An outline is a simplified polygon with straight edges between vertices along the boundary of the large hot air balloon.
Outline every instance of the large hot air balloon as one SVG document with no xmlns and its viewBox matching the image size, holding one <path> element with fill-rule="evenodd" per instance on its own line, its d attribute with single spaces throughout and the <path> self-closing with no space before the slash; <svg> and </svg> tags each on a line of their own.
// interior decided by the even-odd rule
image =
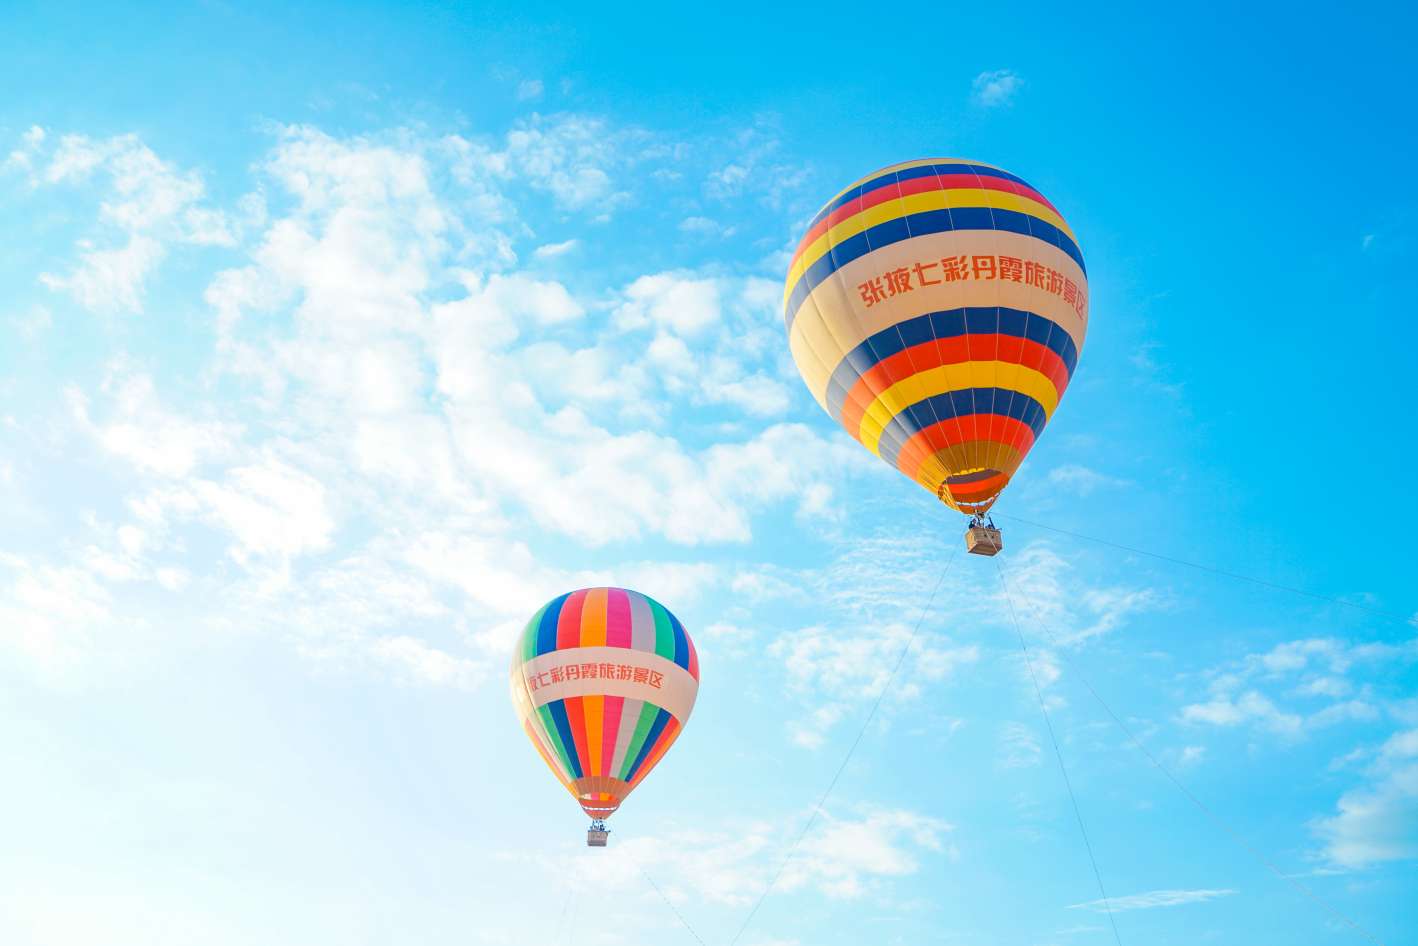
<svg viewBox="0 0 1418 946">
<path fill-rule="evenodd" d="M 658 602 L 636 591 L 599 586 L 563 594 L 545 605 L 526 625 L 512 658 L 511 689 L 515 708 L 530 739 L 552 771 L 594 821 L 587 836 L 590 846 L 605 846 L 605 821 L 663 757 L 686 723 L 697 696 L 699 671 L 696 650 L 679 620 Z"/>
<path fill-rule="evenodd" d="M 864 447 L 972 519 L 966 543 L 981 555 L 999 552 L 999 533 L 982 519 L 1005 488 L 1055 410 L 1074 369 L 1088 323 L 1088 286 L 1082 254 L 1067 224 L 1047 199 L 1018 177 L 990 165 L 955 159 L 928 159 L 893 165 L 859 180 L 827 203 L 812 221 L 791 262 L 786 279 L 784 313 L 793 360 L 815 398 Z"/>
</svg>

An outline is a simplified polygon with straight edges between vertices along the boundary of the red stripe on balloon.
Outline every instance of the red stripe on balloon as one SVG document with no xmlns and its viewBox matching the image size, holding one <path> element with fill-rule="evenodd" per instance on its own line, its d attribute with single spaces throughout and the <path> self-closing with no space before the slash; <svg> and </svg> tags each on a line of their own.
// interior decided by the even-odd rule
<svg viewBox="0 0 1418 946">
<path fill-rule="evenodd" d="M 1058 213 L 1048 200 L 1031 188 L 1002 178 L 969 174 L 947 174 L 918 177 L 899 182 L 890 181 L 838 207 L 809 230 L 796 249 L 790 268 L 806 248 L 831 228 L 863 211 L 899 197 L 928 192 L 961 189 L 983 189 L 1011 193 L 1037 202 Z"/>
<path fill-rule="evenodd" d="M 610 763 L 614 758 L 625 699 L 624 697 L 608 695 L 604 697 L 603 712 L 601 750 L 602 756 L 600 770 L 594 774 L 601 775 L 610 775 Z"/>
<path fill-rule="evenodd" d="M 998 361 L 1030 367 L 1048 377 L 1061 398 L 1070 378 L 1067 366 L 1057 354 L 1045 346 L 1025 338 L 996 333 L 963 335 L 925 342 L 904 349 L 879 361 L 859 377 L 843 402 L 841 420 L 843 427 L 855 437 L 859 435 L 862 417 L 877 397 L 893 385 L 925 370 L 973 361 Z"/>
<path fill-rule="evenodd" d="M 1009 417 L 996 414 L 972 414 L 937 422 L 917 432 L 902 446 L 897 459 L 898 470 L 915 480 L 922 464 L 938 451 L 970 442 L 984 442 L 988 444 L 1005 444 L 1015 449 L 1022 457 L 1034 444 L 1034 433 L 1028 425 Z"/>
<path fill-rule="evenodd" d="M 581 628 L 583 607 L 588 590 L 583 589 L 571 593 L 564 603 L 558 617 L 556 650 L 561 650 L 581 646 Z"/>
</svg>

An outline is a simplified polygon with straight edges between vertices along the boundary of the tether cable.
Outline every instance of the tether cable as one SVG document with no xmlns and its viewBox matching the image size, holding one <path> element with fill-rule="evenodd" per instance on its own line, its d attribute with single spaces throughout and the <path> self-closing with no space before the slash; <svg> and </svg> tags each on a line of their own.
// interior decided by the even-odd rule
<svg viewBox="0 0 1418 946">
<path fill-rule="evenodd" d="M 1385 946 L 1382 940 L 1352 919 L 1310 888 L 1282 870 L 1260 851 L 1244 839 L 1240 832 L 1227 821 L 1215 813 L 1183 784 L 1142 742 L 1134 732 L 1103 698 L 1071 659 L 1067 656 L 1057 638 L 1043 621 L 1038 612 L 1034 611 L 1035 620 L 1079 681 L 1136 748 L 1210 821 L 1257 862 L 1313 903 L 1360 935 L 1379 946 Z M 1003 583 L 1003 569 L 1000 565 L 1001 578 Z"/>
<path fill-rule="evenodd" d="M 650 885 L 669 909 L 700 946 L 707 946 L 704 940 L 681 913 L 653 879 L 637 862 L 630 859 L 642 876 Z"/>
<path fill-rule="evenodd" d="M 1212 566 L 1125 545 L 1106 539 L 1071 531 L 1006 514 L 997 514 L 1001 518 L 1026 525 L 1166 562 L 1284 592 L 1377 615 L 1412 626 L 1418 616 L 1404 616 L 1392 611 L 1336 597 L 1289 586 Z"/>
<path fill-rule="evenodd" d="M 1122 946 L 1120 935 L 1116 923 L 1076 795 L 1073 788 L 1033 665 L 1032 660 L 1013 603 L 1012 596 L 1006 583 L 1001 562 L 995 560 L 1008 609 L 1024 658 L 1054 752 L 1066 787 L 1084 844 L 1116 943 Z"/>
<path fill-rule="evenodd" d="M 801 843 L 814 824 L 880 708 L 884 698 L 902 667 L 958 553 L 958 548 L 952 553 L 940 575 L 905 645 L 902 649 L 889 676 L 876 696 L 870 709 L 842 760 L 804 825 L 773 875 L 730 942 L 730 946 L 737 944 L 780 878 Z"/>
</svg>

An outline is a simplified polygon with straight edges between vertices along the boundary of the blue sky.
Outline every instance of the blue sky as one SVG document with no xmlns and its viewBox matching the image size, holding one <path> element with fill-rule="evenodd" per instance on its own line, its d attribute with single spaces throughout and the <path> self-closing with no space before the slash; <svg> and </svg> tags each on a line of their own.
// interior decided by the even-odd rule
<svg viewBox="0 0 1418 946">
<path fill-rule="evenodd" d="M 124 11 L 14 4 L 0 40 L 0 717 L 6 842 L 0 846 L 0 940 L 17 944 L 694 942 L 645 875 L 708 943 L 728 943 L 792 845 L 858 732 L 959 537 L 960 519 L 835 430 L 795 377 L 777 311 L 784 267 L 802 224 L 838 188 L 882 165 L 923 156 L 964 156 L 1008 167 L 1048 195 L 1074 227 L 1090 268 L 1092 328 L 1068 397 L 1000 505 L 1008 576 L 1123 943 L 1345 944 L 1365 941 L 1247 855 L 1152 767 L 1089 694 L 1089 683 L 1196 797 L 1278 867 L 1385 943 L 1410 942 L 1418 925 L 1418 739 L 1411 433 L 1414 114 L 1403 8 L 1196 7 L 1174 15 L 1054 8 L 636 8 L 578 13 L 536 4 L 277 7 L 215 3 Z M 909 656 L 823 810 L 740 943 L 1093 943 L 1113 940 L 991 562 L 957 556 Z M 587 851 L 581 815 L 518 732 L 506 695 L 507 648 L 520 623 L 561 589 L 618 583 L 650 593 L 681 616 L 703 655 L 701 698 L 685 736 L 615 820 L 610 849 Z M 1311 599 L 1082 541 L 1011 516 L 1314 592 Z"/>
</svg>

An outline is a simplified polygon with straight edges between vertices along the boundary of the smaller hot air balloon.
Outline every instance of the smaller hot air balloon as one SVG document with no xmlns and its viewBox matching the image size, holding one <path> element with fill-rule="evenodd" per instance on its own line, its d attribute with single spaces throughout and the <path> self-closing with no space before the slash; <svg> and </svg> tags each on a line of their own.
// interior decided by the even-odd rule
<svg viewBox="0 0 1418 946">
<path fill-rule="evenodd" d="M 548 602 L 527 624 L 512 655 L 511 697 L 525 731 L 549 768 L 592 819 L 587 844 L 606 846 L 606 820 L 664 756 L 686 723 L 697 696 L 699 671 L 696 651 L 681 622 L 657 601 L 634 591 L 607 586 L 572 591 Z"/>
</svg>

